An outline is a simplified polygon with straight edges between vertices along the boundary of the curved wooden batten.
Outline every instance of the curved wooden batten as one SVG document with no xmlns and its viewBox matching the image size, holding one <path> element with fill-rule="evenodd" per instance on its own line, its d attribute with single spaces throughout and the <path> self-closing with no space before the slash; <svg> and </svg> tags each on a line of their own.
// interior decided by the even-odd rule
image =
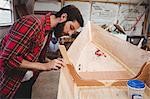
<svg viewBox="0 0 150 99">
<path fill-rule="evenodd" d="M 149 76 L 150 74 L 150 62 L 145 62 L 145 63 L 140 70 L 140 72 L 134 77 L 130 79 L 128 79 L 121 81 L 117 81 L 112 84 L 112 86 L 118 86 L 127 85 L 127 81 L 133 79 L 141 80 L 141 81 L 145 82 L 148 87 L 150 88 Z"/>
<path fill-rule="evenodd" d="M 136 75 L 135 79 L 141 80 L 146 83 L 146 84 L 150 89 L 150 78 L 149 80 L 150 76 L 150 62 L 146 62 L 144 66 L 143 65 L 143 69 L 142 67 L 141 70 L 137 76 Z"/>
<path fill-rule="evenodd" d="M 121 81 L 117 81 L 113 83 L 112 82 L 112 86 L 126 86 L 127 85 L 127 81 L 133 79 L 141 80 L 141 81 L 145 82 L 148 87 L 150 87 L 149 77 L 150 73 L 150 62 L 145 62 L 140 70 L 136 76 L 130 79 L 123 80 Z"/>
<path fill-rule="evenodd" d="M 141 81 L 145 82 L 145 83 L 150 89 L 149 75 L 150 77 L 150 62 L 145 62 L 145 63 L 140 70 L 140 72 L 134 77 L 130 79 L 123 80 L 114 82 L 113 84 L 112 82 L 112 86 L 126 86 L 127 85 L 127 81 L 133 79 L 141 80 Z"/>
<path fill-rule="evenodd" d="M 91 80 L 87 80 L 80 77 L 77 73 L 73 65 L 69 64 L 67 64 L 67 68 L 71 75 L 74 81 L 77 85 L 78 86 L 104 86 L 104 84 L 103 83 L 96 80 L 92 80 L 91 78 Z"/>
</svg>

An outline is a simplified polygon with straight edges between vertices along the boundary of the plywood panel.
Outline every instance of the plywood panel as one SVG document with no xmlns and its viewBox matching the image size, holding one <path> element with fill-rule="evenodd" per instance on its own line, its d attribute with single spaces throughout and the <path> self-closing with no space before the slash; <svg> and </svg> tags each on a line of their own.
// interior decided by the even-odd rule
<svg viewBox="0 0 150 99">
<path fill-rule="evenodd" d="M 78 69 L 80 66 L 80 70 L 78 70 L 79 72 L 82 71 L 86 72 L 95 71 L 116 71 L 120 70 L 121 71 L 125 71 L 125 67 L 124 69 L 120 63 L 119 63 L 108 54 L 102 49 L 95 48 L 97 47 L 92 43 L 90 42 L 86 44 L 85 45 L 85 46 L 80 55 L 80 57 L 77 65 L 75 66 L 78 66 Z M 100 56 L 96 55 L 96 51 L 99 50 L 100 50 L 99 53 L 99 54 L 103 54 Z"/>
<path fill-rule="evenodd" d="M 150 54 L 149 52 L 148 54 L 148 52 L 138 48 L 138 47 L 131 44 L 127 42 L 121 40 L 105 31 L 101 28 L 100 27 L 93 24 L 91 25 L 92 29 L 91 28 L 92 32 L 92 39 L 93 37 L 92 41 L 93 43 L 101 48 L 103 48 L 109 55 L 113 55 L 111 56 L 123 65 L 121 66 L 123 66 L 131 72 L 136 75 L 140 70 L 144 63 L 149 60 Z"/>
<path fill-rule="evenodd" d="M 82 33 L 81 35 L 80 33 L 80 35 L 77 39 L 76 37 L 76 42 L 74 42 L 74 46 L 70 46 L 69 50 L 68 51 L 68 55 L 70 59 L 70 60 L 74 66 L 76 66 L 78 61 L 83 48 L 85 47 L 86 42 L 89 42 L 90 40 L 89 30 L 88 26 L 87 26 L 83 28 L 83 30 L 84 33 Z M 84 35 L 85 32 L 86 34 L 85 36 L 85 33 Z M 74 53 L 73 55 L 71 54 Z"/>
<path fill-rule="evenodd" d="M 60 74 L 59 87 L 57 98 L 58 99 L 74 99 L 74 84 L 75 84 L 72 79 L 70 74 L 69 73 L 65 67 L 61 72 Z"/>
</svg>

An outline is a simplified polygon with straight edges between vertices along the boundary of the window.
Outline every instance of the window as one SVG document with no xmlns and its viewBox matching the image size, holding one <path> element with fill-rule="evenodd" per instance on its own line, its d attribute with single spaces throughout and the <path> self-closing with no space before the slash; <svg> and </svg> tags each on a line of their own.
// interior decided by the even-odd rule
<svg viewBox="0 0 150 99">
<path fill-rule="evenodd" d="M 12 0 L 0 0 L 0 26 L 11 25 L 13 23 L 13 19 L 12 6 L 11 7 L 12 3 Z"/>
</svg>

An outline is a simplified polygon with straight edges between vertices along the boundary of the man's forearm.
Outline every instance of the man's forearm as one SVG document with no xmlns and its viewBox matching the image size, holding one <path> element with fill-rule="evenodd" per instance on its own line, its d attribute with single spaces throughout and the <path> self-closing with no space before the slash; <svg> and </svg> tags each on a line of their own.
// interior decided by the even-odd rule
<svg viewBox="0 0 150 99">
<path fill-rule="evenodd" d="M 49 60 L 45 63 L 33 62 L 28 61 L 23 59 L 21 64 L 20 67 L 21 68 L 25 69 L 38 70 L 42 70 L 46 71 L 53 70 L 57 70 L 61 68 L 61 67 L 65 67 L 67 65 L 62 61 L 64 60 L 60 59 Z"/>
<path fill-rule="evenodd" d="M 44 70 L 44 67 L 45 63 L 33 62 L 28 61 L 23 59 L 21 64 L 20 67 L 21 68 L 26 69 L 39 70 Z"/>
</svg>

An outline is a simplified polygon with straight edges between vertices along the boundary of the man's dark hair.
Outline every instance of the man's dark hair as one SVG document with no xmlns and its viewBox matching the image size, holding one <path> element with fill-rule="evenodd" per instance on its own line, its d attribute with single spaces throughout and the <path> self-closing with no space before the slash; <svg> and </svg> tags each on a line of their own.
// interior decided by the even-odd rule
<svg viewBox="0 0 150 99">
<path fill-rule="evenodd" d="M 60 11 L 55 14 L 56 17 L 61 17 L 62 14 L 65 13 L 67 14 L 67 21 L 75 21 L 75 20 L 79 23 L 82 28 L 84 24 L 84 22 L 83 18 L 78 8 L 73 5 L 68 5 L 64 7 L 60 10 Z"/>
</svg>

